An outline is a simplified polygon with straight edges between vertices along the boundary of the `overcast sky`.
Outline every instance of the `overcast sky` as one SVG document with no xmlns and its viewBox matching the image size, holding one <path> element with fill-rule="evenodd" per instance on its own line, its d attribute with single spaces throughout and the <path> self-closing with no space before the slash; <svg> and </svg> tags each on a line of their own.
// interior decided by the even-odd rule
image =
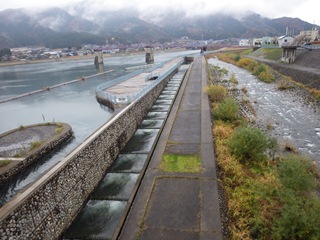
<svg viewBox="0 0 320 240">
<path fill-rule="evenodd" d="M 276 18 L 285 16 L 290 17 L 297 17 L 310 23 L 314 23 L 320 26 L 320 4 L 319 0 L 238 0 L 159 0 L 157 1 L 153 0 L 0 0 L 0 11 L 9 8 L 22 8 L 47 7 L 51 6 L 64 7 L 64 6 L 82 2 L 82 5 L 87 2 L 84 6 L 91 10 L 105 8 L 118 10 L 124 7 L 128 7 L 139 11 L 143 14 L 147 13 L 147 9 L 152 9 L 155 11 L 161 11 L 167 8 L 180 9 L 186 10 L 188 15 L 192 15 L 213 13 L 222 11 L 226 13 L 230 13 L 234 14 L 239 12 L 252 11 L 269 18 Z"/>
</svg>

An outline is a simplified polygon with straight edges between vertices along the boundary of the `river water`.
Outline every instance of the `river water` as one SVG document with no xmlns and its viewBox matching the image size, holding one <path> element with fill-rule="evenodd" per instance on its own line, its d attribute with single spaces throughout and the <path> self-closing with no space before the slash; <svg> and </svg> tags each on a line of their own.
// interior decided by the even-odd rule
<svg viewBox="0 0 320 240">
<path fill-rule="evenodd" d="M 312 160 L 316 161 L 320 168 L 320 112 L 310 105 L 306 104 L 297 96 L 287 91 L 282 91 L 278 90 L 276 84 L 268 84 L 260 81 L 248 71 L 227 63 L 220 61 L 217 59 L 209 59 L 209 63 L 213 65 L 217 65 L 228 70 L 230 73 L 234 73 L 235 77 L 238 81 L 238 89 L 242 89 L 244 85 L 248 91 L 250 101 L 256 112 L 256 120 L 258 124 L 266 126 L 272 126 L 271 134 L 277 137 L 280 143 L 284 144 L 287 142 L 293 145 L 302 153 L 309 156 Z"/>
<path fill-rule="evenodd" d="M 113 114 L 111 110 L 99 104 L 95 98 L 95 90 L 97 86 L 105 82 L 127 74 L 126 68 L 145 64 L 145 54 L 137 55 L 117 56 L 108 58 L 104 58 L 104 70 L 111 72 L 71 84 L 63 86 L 26 97 L 0 104 L 0 134 L 15 128 L 32 124 L 47 122 L 64 122 L 70 124 L 74 132 L 74 137 L 70 143 L 50 156 L 33 165 L 26 171 L 13 181 L 7 186 L 1 188 L 0 193 L 0 206 L 9 200 L 16 194 L 37 179 L 88 137 L 101 126 L 109 120 Z M 90 76 L 98 72 L 93 63 L 94 58 L 90 59 L 53 61 L 51 62 L 0 67 L 0 100 L 61 83 L 70 81 L 85 76 Z M 155 63 L 159 63 L 180 56 L 196 53 L 195 51 L 183 51 L 179 52 L 163 52 L 155 53 Z"/>
</svg>

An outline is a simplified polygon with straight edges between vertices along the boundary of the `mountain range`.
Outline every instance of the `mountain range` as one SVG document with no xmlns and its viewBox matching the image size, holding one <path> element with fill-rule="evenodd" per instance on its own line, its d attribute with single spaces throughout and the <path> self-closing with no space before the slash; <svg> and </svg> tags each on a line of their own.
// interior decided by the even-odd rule
<svg viewBox="0 0 320 240">
<path fill-rule="evenodd" d="M 180 38 L 186 35 L 190 39 L 211 39 L 215 40 L 231 38 L 247 38 L 269 36 L 277 36 L 284 35 L 287 28 L 296 34 L 303 30 L 310 30 L 314 25 L 296 18 L 290 18 L 286 17 L 271 19 L 262 16 L 256 13 L 248 13 L 241 17 L 225 14 L 215 14 L 189 17 L 182 11 L 169 11 L 161 14 L 161 18 L 154 19 L 141 17 L 138 12 L 128 9 L 114 11 L 106 10 L 100 10 L 96 12 L 89 17 L 84 14 L 83 10 L 80 6 L 69 11 L 59 8 L 50 8 L 41 10 L 19 9 L 8 9 L 0 12 L 0 48 L 5 48 L 40 45 L 52 48 L 59 47 L 75 46 L 83 44 L 105 44 L 106 40 L 113 42 L 128 44 L 142 42 L 146 43 L 171 41 L 173 39 Z"/>
</svg>

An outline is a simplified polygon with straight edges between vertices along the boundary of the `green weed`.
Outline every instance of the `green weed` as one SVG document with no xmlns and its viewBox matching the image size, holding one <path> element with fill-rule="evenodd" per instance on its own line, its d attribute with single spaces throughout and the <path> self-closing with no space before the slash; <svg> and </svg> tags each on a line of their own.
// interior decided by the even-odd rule
<svg viewBox="0 0 320 240">
<path fill-rule="evenodd" d="M 0 168 L 8 165 L 12 162 L 12 160 L 6 159 L 4 160 L 0 160 Z"/>
<path fill-rule="evenodd" d="M 200 172 L 202 168 L 201 167 L 201 159 L 196 155 L 183 155 L 169 154 L 165 154 L 163 157 L 160 167 L 161 170 L 167 172 Z"/>
<path fill-rule="evenodd" d="M 230 77 L 230 82 L 236 84 L 238 84 L 238 80 L 235 78 L 235 74 L 232 74 L 231 79 Z"/>
<path fill-rule="evenodd" d="M 249 165 L 263 161 L 267 160 L 267 156 L 266 153 L 269 148 L 269 139 L 267 135 L 262 131 L 258 128 L 248 127 L 242 127 L 237 129 L 236 129 L 229 142 L 229 146 L 232 154 L 243 163 Z"/>
<path fill-rule="evenodd" d="M 31 142 L 30 147 L 29 151 L 30 150 L 31 151 L 35 149 L 39 148 L 42 143 L 37 141 L 33 142 Z"/>
<path fill-rule="evenodd" d="M 238 114 L 239 108 L 238 104 L 235 99 L 229 98 L 227 98 L 225 99 L 217 105 L 217 107 L 212 110 L 213 117 L 218 120 L 219 119 L 225 121 L 233 121 L 238 119 Z"/>
</svg>

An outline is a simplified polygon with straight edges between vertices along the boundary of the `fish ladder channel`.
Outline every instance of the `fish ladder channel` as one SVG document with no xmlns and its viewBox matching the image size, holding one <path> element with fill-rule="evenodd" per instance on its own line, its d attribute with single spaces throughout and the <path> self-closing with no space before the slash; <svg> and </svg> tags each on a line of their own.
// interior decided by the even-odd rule
<svg viewBox="0 0 320 240">
<path fill-rule="evenodd" d="M 178 72 L 171 78 L 153 106 L 140 125 L 132 137 L 119 155 L 87 202 L 75 220 L 63 235 L 63 239 L 112 239 L 113 235 L 117 235 L 117 229 L 119 229 L 121 222 L 120 220 L 125 218 L 135 194 L 149 162 L 151 156 L 166 120 L 184 77 L 190 65 L 181 65 Z"/>
</svg>

